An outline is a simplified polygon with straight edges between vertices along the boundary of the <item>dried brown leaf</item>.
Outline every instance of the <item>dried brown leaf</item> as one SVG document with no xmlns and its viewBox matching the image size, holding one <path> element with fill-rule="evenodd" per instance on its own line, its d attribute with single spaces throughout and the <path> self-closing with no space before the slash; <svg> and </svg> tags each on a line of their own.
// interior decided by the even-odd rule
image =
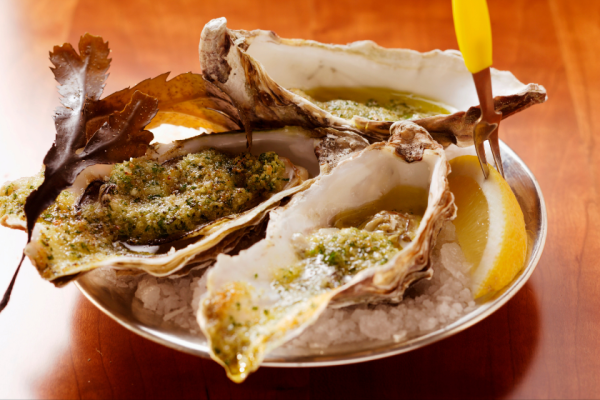
<svg viewBox="0 0 600 400">
<path fill-rule="evenodd" d="M 153 134 L 143 129 L 157 113 L 158 99 L 136 90 L 129 102 L 122 111 L 111 114 L 108 119 L 89 140 L 81 153 L 78 157 L 83 160 L 80 164 L 101 164 L 118 163 L 133 157 L 142 157 L 146 152 L 148 145 L 153 140 Z"/>
<path fill-rule="evenodd" d="M 61 46 L 55 46 L 49 57 L 55 67 L 51 69 L 60 85 L 58 89 L 63 107 L 57 108 L 54 118 L 57 131 L 56 141 L 44 159 L 47 174 L 53 175 L 62 165 L 56 161 L 60 158 L 60 153 L 73 152 L 86 144 L 86 136 L 80 134 L 84 129 L 86 121 L 86 105 L 99 99 L 105 86 L 106 74 L 110 64 L 108 43 L 103 42 L 102 38 L 86 34 L 80 38 L 78 55 L 69 42 Z"/>
<path fill-rule="evenodd" d="M 158 100 L 137 91 L 130 96 L 130 101 L 119 110 L 107 117 L 90 138 L 89 143 L 86 139 L 86 125 L 90 115 L 89 111 L 99 99 L 105 85 L 107 71 L 110 64 L 108 43 L 103 42 L 102 38 L 87 34 L 80 39 L 78 55 L 70 44 L 55 47 L 49 58 L 56 68 L 52 69 L 56 79 L 60 83 L 59 90 L 63 107 L 58 108 L 55 115 L 56 139 L 44 159 L 45 171 L 45 179 L 41 186 L 32 192 L 27 199 L 25 206 L 28 234 L 30 239 L 35 222 L 46 208 L 52 204 L 61 191 L 72 184 L 79 173 L 88 166 L 100 163 L 115 163 L 144 154 L 147 146 L 153 137 L 152 133 L 143 130 L 156 113 Z M 77 151 L 85 146 L 82 152 Z"/>
<path fill-rule="evenodd" d="M 87 143 L 86 136 L 86 124 L 89 117 L 88 108 L 99 100 L 104 88 L 110 63 L 108 43 L 103 41 L 101 37 L 85 34 L 79 41 L 79 55 L 68 42 L 62 46 L 55 46 L 50 55 L 50 59 L 54 66 L 52 70 L 58 83 L 62 106 L 57 109 L 54 117 L 56 129 L 56 139 L 44 159 L 45 170 L 43 183 L 29 195 L 24 206 L 29 242 L 36 221 L 44 210 L 52 204 L 61 191 L 72 184 L 79 173 L 88 166 L 99 163 L 113 163 L 144 154 L 147 146 L 153 137 L 152 133 L 143 130 L 156 113 L 158 100 L 136 91 L 121 112 L 112 113 Z M 24 254 L 0 303 L 0 312 L 6 307 L 24 258 Z"/>
<path fill-rule="evenodd" d="M 108 115 L 117 110 L 122 109 L 135 91 L 143 92 L 158 99 L 159 111 L 147 128 L 151 129 L 165 123 L 193 128 L 204 128 L 211 132 L 220 132 L 238 130 L 241 126 L 236 108 L 229 97 L 214 85 L 207 81 L 199 74 L 190 73 L 180 74 L 167 82 L 168 73 L 143 81 L 131 88 L 127 88 L 112 94 L 94 104 L 90 111 L 91 117 L 87 126 L 87 132 L 88 138 L 104 123 Z"/>
</svg>

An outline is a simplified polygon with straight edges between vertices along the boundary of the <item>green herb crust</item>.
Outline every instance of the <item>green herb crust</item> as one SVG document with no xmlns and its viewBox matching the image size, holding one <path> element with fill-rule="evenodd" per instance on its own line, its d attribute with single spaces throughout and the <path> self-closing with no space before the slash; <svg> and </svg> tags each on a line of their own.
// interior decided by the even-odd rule
<svg viewBox="0 0 600 400">
<path fill-rule="evenodd" d="M 281 292 L 302 292 L 303 296 L 307 291 L 317 292 L 335 288 L 346 283 L 355 275 L 362 270 L 387 263 L 390 258 L 401 249 L 395 245 L 387 236 L 379 232 L 370 232 L 353 227 L 341 229 L 322 229 L 306 238 L 306 248 L 299 254 L 302 261 L 290 268 L 280 270 L 273 285 Z"/>
<path fill-rule="evenodd" d="M 281 298 L 267 309 L 256 302 L 258 293 L 247 282 L 231 282 L 218 292 L 207 299 L 203 306 L 206 317 L 213 353 L 226 368 L 229 377 L 238 383 L 250 372 L 257 368 L 267 343 L 294 328 L 318 309 L 317 304 L 323 303 L 317 299 L 321 296 L 328 296 L 329 291 L 346 283 L 359 272 L 369 268 L 384 264 L 400 251 L 400 247 L 394 244 L 385 234 L 378 232 L 370 232 L 352 227 L 341 229 L 322 229 L 306 237 L 297 236 L 299 262 L 289 267 L 276 270 L 270 283 L 278 292 Z"/>
<path fill-rule="evenodd" d="M 284 162 L 273 152 L 264 153 L 257 157 L 247 154 L 231 156 L 209 149 L 184 157 L 178 161 L 162 165 L 143 157 L 115 165 L 101 187 L 99 200 L 77 204 L 79 196 L 69 191 L 63 191 L 52 205 L 43 212 L 37 223 L 42 225 L 38 239 L 45 248 L 43 259 L 35 260 L 39 268 L 55 275 L 66 268 L 76 267 L 82 263 L 101 259 L 108 255 L 127 254 L 131 252 L 122 242 L 126 241 L 132 244 L 148 244 L 154 241 L 183 234 L 203 224 L 250 209 L 267 196 L 282 190 L 288 181 Z M 21 179 L 4 185 L 0 190 L 0 217 L 9 216 L 24 219 L 23 208 L 27 195 L 43 181 L 43 172 L 34 177 Z"/>
</svg>

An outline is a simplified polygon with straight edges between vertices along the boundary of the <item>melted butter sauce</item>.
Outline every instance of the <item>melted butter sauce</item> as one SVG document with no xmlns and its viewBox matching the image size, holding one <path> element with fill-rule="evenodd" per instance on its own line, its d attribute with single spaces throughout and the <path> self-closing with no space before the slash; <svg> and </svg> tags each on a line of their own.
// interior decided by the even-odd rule
<svg viewBox="0 0 600 400">
<path fill-rule="evenodd" d="M 332 225 L 339 229 L 350 227 L 359 227 L 381 210 L 391 211 L 408 214 L 420 217 L 424 215 L 428 202 L 428 193 L 425 189 L 412 186 L 400 185 L 391 190 L 375 201 L 365 204 L 357 208 L 343 211 L 334 217 L 331 222 Z"/>
<path fill-rule="evenodd" d="M 417 119 L 440 114 L 450 114 L 450 111 L 440 104 L 432 100 L 409 93 L 397 91 L 388 88 L 370 87 L 320 87 L 307 90 L 292 89 L 292 91 L 306 98 L 320 107 L 339 117 L 349 119 L 355 115 L 373 120 L 386 121 L 392 121 L 404 119 Z"/>
</svg>

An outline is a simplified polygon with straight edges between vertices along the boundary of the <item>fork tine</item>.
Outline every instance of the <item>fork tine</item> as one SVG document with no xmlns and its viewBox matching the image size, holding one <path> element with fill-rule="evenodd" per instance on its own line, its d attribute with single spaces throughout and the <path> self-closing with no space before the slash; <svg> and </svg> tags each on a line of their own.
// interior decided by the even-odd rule
<svg viewBox="0 0 600 400">
<path fill-rule="evenodd" d="M 485 179 L 487 179 L 489 175 L 489 171 L 485 152 L 484 143 L 486 136 L 484 132 L 485 128 L 478 123 L 474 129 L 474 142 L 477 155 L 482 171 L 484 175 Z"/>
<path fill-rule="evenodd" d="M 505 178 L 499 144 L 499 125 L 490 135 L 488 139 L 494 159 L 497 168 L 503 178 Z"/>
</svg>

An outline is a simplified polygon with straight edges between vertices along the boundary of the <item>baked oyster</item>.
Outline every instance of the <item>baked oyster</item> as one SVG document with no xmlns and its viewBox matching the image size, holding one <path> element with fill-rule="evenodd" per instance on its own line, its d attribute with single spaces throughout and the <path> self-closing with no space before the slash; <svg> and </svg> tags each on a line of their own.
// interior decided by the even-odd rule
<svg viewBox="0 0 600 400">
<path fill-rule="evenodd" d="M 459 52 L 454 50 L 420 53 L 412 50 L 383 48 L 370 41 L 362 41 L 344 45 L 330 45 L 308 40 L 281 38 L 272 32 L 260 30 L 249 31 L 228 29 L 225 17 L 209 21 L 203 29 L 199 48 L 203 76 L 230 96 L 239 111 L 239 118 L 249 135 L 252 130 L 294 125 L 310 128 L 325 126 L 359 133 L 374 141 L 386 140 L 390 134 L 390 128 L 394 121 L 408 118 L 428 130 L 434 139 L 445 147 L 453 143 L 461 147 L 473 145 L 472 132 L 480 113 L 471 75 L 466 68 Z M 522 84 L 510 72 L 491 69 L 496 110 L 502 112 L 504 118 L 546 100 L 546 90 L 539 84 Z M 389 101 L 411 102 L 404 107 L 396 102 L 397 113 L 390 113 L 395 107 L 383 101 L 368 102 L 369 97 L 376 99 L 388 93 Z M 310 93 L 322 96 L 324 101 L 311 100 Z M 358 93 L 365 101 L 355 101 Z M 327 99 L 334 99 L 333 105 L 327 105 Z M 339 106 L 340 101 L 353 104 Z"/>
<path fill-rule="evenodd" d="M 59 286 L 92 269 L 108 266 L 118 269 L 133 269 L 160 276 L 182 273 L 193 266 L 200 267 L 210 265 L 218 254 L 231 250 L 248 231 L 256 228 L 266 215 L 285 198 L 310 186 L 313 178 L 330 170 L 343 155 L 368 146 L 364 139 L 328 129 L 307 130 L 300 128 L 289 127 L 276 130 L 257 132 L 252 153 L 245 152 L 246 140 L 244 133 L 226 133 L 200 136 L 165 144 L 158 143 L 150 146 L 145 156 L 114 165 L 97 165 L 89 167 L 80 174 L 73 185 L 61 193 L 55 203 L 42 214 L 32 233 L 32 239 L 24 251 L 44 278 Z M 11 228 L 26 229 L 23 207 L 26 197 L 43 181 L 43 173 L 35 177 L 26 178 L 5 184 L 0 190 L 0 223 Z"/>
<path fill-rule="evenodd" d="M 449 168 L 443 148 L 421 127 L 409 121 L 394 123 L 389 141 L 373 144 L 342 161 L 328 174 L 321 175 L 308 189 L 295 195 L 289 204 L 271 212 L 265 238 L 236 256 L 218 255 L 216 265 L 208 271 L 207 292 L 201 301 L 198 317 L 199 324 L 208 339 L 211 356 L 224 367 L 232 380 L 239 382 L 258 367 L 267 352 L 296 336 L 317 319 L 329 304 L 340 306 L 359 303 L 399 302 L 408 286 L 421 279 L 431 277 L 430 255 L 443 222 L 454 217 L 455 207 L 447 179 Z"/>
</svg>

